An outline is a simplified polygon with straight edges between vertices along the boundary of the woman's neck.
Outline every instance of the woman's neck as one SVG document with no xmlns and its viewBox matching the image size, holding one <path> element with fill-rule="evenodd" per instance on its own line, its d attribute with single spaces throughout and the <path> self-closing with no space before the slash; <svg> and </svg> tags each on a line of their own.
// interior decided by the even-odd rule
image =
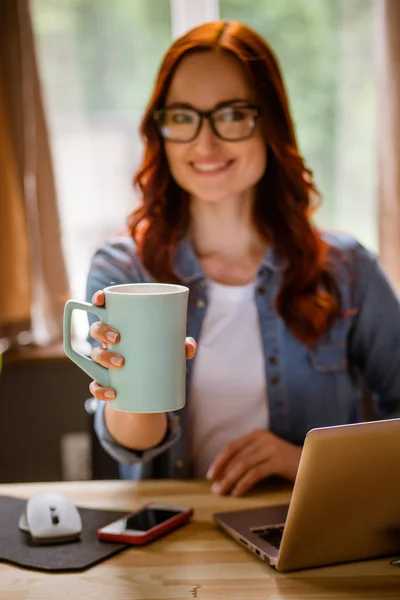
<svg viewBox="0 0 400 600">
<path fill-rule="evenodd" d="M 209 203 L 192 198 L 190 202 L 191 223 L 189 231 L 189 235 L 195 251 L 206 274 L 211 278 L 228 284 L 245 283 L 252 280 L 256 269 L 263 258 L 267 245 L 253 225 L 252 216 L 252 202 L 249 193 L 247 198 L 232 198 L 214 203 Z"/>
<path fill-rule="evenodd" d="M 247 192 L 247 198 L 231 198 L 212 203 L 208 203 L 191 197 L 190 204 L 190 227 L 189 234 L 195 250 L 199 257 L 215 254 L 231 259 L 237 258 L 258 252 L 266 247 L 265 241 L 261 237 L 254 227 L 252 217 L 252 200 Z"/>
</svg>

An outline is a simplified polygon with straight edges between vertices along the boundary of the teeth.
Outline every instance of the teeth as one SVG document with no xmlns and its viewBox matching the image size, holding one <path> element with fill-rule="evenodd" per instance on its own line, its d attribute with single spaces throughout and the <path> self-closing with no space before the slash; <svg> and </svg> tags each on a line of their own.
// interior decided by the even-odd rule
<svg viewBox="0 0 400 600">
<path fill-rule="evenodd" d="M 217 170 L 227 166 L 228 162 L 220 162 L 222 163 L 206 164 L 200 164 L 194 163 L 194 167 L 198 170 L 202 171 L 206 171 L 208 172 Z"/>
</svg>

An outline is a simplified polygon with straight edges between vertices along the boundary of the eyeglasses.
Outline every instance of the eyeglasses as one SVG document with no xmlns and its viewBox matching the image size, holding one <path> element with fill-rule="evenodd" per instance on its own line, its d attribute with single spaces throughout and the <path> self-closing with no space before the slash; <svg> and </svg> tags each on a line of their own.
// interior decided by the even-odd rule
<svg viewBox="0 0 400 600">
<path fill-rule="evenodd" d="M 260 110 L 258 106 L 246 104 L 233 104 L 207 111 L 200 111 L 193 108 L 183 107 L 168 107 L 155 111 L 154 116 L 160 134 L 165 140 L 182 143 L 193 141 L 199 135 L 204 119 L 208 120 L 214 134 L 219 138 L 225 141 L 240 141 L 249 138 L 253 133 L 257 119 L 260 115 Z"/>
</svg>

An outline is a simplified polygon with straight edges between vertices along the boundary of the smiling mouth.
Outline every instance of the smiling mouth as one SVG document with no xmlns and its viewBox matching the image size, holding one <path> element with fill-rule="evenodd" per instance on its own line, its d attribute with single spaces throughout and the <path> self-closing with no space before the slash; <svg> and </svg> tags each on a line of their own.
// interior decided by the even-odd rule
<svg viewBox="0 0 400 600">
<path fill-rule="evenodd" d="M 208 175 L 219 174 L 224 172 L 228 170 L 231 165 L 233 164 L 234 160 L 229 160 L 225 161 L 211 163 L 201 163 L 191 162 L 189 163 L 192 168 L 196 173 Z"/>
</svg>

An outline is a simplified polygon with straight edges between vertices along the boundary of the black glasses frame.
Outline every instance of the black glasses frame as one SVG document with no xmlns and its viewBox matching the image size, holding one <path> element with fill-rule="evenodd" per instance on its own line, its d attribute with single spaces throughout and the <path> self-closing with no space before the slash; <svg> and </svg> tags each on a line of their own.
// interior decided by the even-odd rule
<svg viewBox="0 0 400 600">
<path fill-rule="evenodd" d="M 228 141 L 232 142 L 241 141 L 249 138 L 253 134 L 257 120 L 261 114 L 261 110 L 259 106 L 250 104 L 245 104 L 241 105 L 231 105 L 221 106 L 208 111 L 201 111 L 191 107 L 182 107 L 182 109 L 190 110 L 199 116 L 199 120 L 196 131 L 191 138 L 184 140 L 171 139 L 163 135 L 161 123 L 162 116 L 169 108 L 167 107 L 154 111 L 153 116 L 155 120 L 160 134 L 163 139 L 176 143 L 187 143 L 192 141 L 199 135 L 204 119 L 208 121 L 215 136 L 224 141 Z M 222 110 L 226 107 L 252 109 L 254 122 L 248 134 L 239 138 L 235 138 L 233 139 L 222 136 L 218 131 L 213 121 L 214 114 Z M 170 107 L 171 110 L 180 107 Z"/>
</svg>

